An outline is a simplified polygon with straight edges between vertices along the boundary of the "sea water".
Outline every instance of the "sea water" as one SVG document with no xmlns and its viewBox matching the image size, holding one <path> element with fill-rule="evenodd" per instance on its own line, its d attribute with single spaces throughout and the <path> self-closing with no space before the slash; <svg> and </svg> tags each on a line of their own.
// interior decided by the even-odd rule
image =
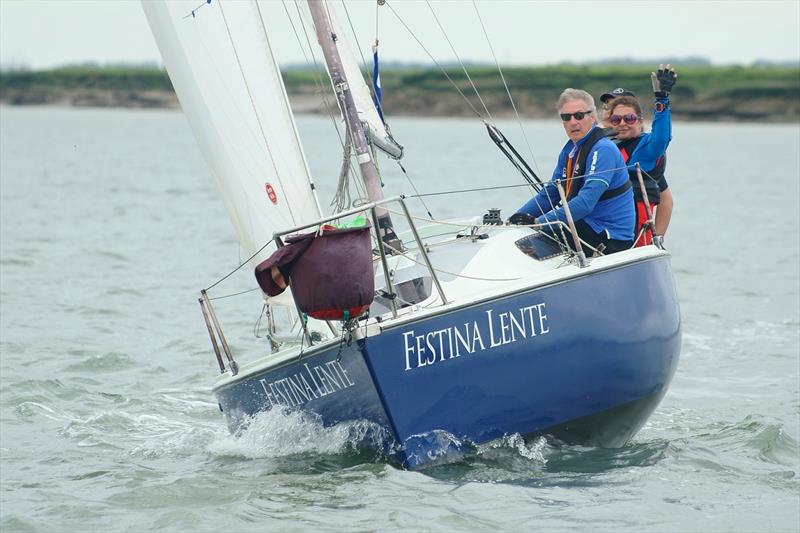
<svg viewBox="0 0 800 533">
<path fill-rule="evenodd" d="M 557 445 L 544 439 L 525 443 L 517 435 L 474 449 L 456 461 L 419 472 L 402 471 L 379 449 L 360 446 L 371 430 L 363 421 L 324 428 L 306 414 L 274 412 L 263 414 L 240 436 L 229 435 L 209 387 L 218 373 L 196 300 L 199 291 L 235 268 L 244 258 L 184 117 L 179 112 L 40 108 L 0 108 L 0 525 L 1 531 L 383 531 L 575 530 L 600 531 L 800 531 L 800 354 L 798 125 L 675 123 L 667 173 L 676 206 L 667 238 L 682 309 L 683 345 L 679 368 L 664 400 L 634 441 L 619 450 Z M 406 148 L 405 174 L 392 162 L 382 162 L 386 196 L 517 185 L 524 182 L 489 140 L 480 121 L 464 119 L 394 119 L 392 132 Z M 529 197 L 524 187 L 409 201 L 417 215 L 441 218 L 479 215 L 496 206 L 505 218 Z M 329 117 L 299 117 L 298 124 L 323 207 L 331 200 L 341 159 Z M 546 178 L 565 137 L 558 120 L 500 123 L 500 127 Z M 261 307 L 255 292 L 214 302 L 236 353 L 266 351 L 265 340 L 253 338 Z M 241 272 L 214 289 L 219 296 L 254 287 L 251 272 Z"/>
</svg>

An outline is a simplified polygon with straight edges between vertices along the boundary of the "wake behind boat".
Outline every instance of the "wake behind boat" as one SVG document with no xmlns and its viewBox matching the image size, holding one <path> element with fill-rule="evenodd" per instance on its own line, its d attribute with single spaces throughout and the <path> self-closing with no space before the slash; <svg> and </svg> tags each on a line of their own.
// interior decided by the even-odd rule
<svg viewBox="0 0 800 533">
<path fill-rule="evenodd" d="M 354 207 L 338 202 L 334 215 L 322 216 L 269 38 L 269 27 L 258 3 L 213 1 L 198 7 L 195 2 L 142 2 L 177 93 L 211 169 L 252 267 L 268 259 L 279 245 L 288 245 L 300 233 L 311 232 L 314 245 L 337 228 L 322 229 L 362 214 L 372 222 L 367 267 L 371 285 L 368 313 L 352 316 L 347 305 L 337 320 L 309 321 L 298 293 L 347 293 L 346 257 L 311 264 L 317 278 L 288 277 L 289 291 L 266 299 L 271 351 L 240 367 L 229 347 L 206 292 L 200 302 L 222 374 L 212 388 L 229 425 L 234 432 L 259 412 L 277 407 L 312 411 L 327 425 L 362 419 L 373 422 L 394 438 L 399 460 L 411 469 L 445 457 L 466 442 L 478 444 L 509 435 L 550 435 L 566 442 L 621 447 L 640 429 L 665 393 L 677 365 L 680 346 L 680 315 L 667 251 L 652 245 L 588 259 L 542 237 L 538 227 L 504 226 L 492 213 L 482 220 L 420 222 L 409 211 L 404 197 L 383 199 L 374 158 L 378 149 L 397 159 L 403 151 L 386 128 L 341 31 L 336 28 L 328 3 L 312 0 L 300 21 L 316 32 L 346 128 L 345 160 L 355 160 L 371 203 Z M 282 333 L 273 320 L 279 307 L 297 311 L 299 333 Z M 266 270 L 271 285 L 284 271 Z"/>
</svg>

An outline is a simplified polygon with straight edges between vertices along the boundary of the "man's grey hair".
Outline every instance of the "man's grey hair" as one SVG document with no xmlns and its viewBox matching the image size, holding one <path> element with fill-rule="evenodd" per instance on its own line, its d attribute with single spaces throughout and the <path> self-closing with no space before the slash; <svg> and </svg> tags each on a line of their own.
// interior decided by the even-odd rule
<svg viewBox="0 0 800 533">
<path fill-rule="evenodd" d="M 593 97 L 587 92 L 583 90 L 571 88 L 567 88 L 562 92 L 557 101 L 556 105 L 556 109 L 560 112 L 562 108 L 567 102 L 579 100 L 585 103 L 588 111 L 592 112 L 596 116 L 595 111 L 596 109 Z"/>
</svg>

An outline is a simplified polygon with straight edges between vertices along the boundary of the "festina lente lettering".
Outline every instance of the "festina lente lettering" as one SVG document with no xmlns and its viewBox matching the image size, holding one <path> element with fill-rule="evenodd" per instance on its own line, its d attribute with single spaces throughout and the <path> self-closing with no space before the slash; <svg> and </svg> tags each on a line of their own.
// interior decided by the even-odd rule
<svg viewBox="0 0 800 533">
<path fill-rule="evenodd" d="M 474 354 L 526 339 L 549 333 L 544 302 L 506 312 L 496 312 L 490 309 L 485 311 L 485 316 L 480 319 L 417 335 L 414 330 L 403 333 L 405 361 L 405 371 L 413 370 L 470 354 Z"/>
<path fill-rule="evenodd" d="M 355 385 L 339 361 L 334 360 L 323 364 L 312 366 L 304 364 L 300 371 L 279 380 L 269 381 L 263 378 L 259 380 L 270 406 L 279 405 L 289 407 L 296 407 L 314 399 L 320 398 Z"/>
</svg>

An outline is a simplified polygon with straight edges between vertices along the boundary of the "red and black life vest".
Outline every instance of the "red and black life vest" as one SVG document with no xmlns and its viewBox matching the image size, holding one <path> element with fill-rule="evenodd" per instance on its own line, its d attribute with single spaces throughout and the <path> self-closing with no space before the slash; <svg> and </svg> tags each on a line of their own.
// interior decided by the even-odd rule
<svg viewBox="0 0 800 533">
<path fill-rule="evenodd" d="M 648 198 L 651 204 L 657 205 L 660 201 L 660 196 L 659 181 L 663 179 L 665 170 L 666 162 L 665 155 L 661 155 L 656 161 L 656 166 L 652 169 L 642 169 L 642 176 Z M 617 146 L 626 164 L 629 162 L 630 157 L 636 149 L 642 137 L 638 137 L 617 142 Z M 635 201 L 642 201 L 642 196 L 638 180 L 637 173 L 635 169 L 628 169 L 629 176 L 633 187 Z"/>
</svg>

